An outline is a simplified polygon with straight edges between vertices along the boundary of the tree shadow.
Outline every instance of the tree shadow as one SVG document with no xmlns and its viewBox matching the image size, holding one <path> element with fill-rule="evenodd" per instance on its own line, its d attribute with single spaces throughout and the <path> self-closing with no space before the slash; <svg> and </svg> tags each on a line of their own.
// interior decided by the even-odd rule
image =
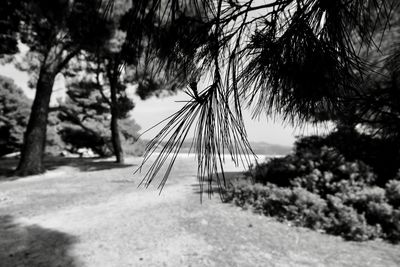
<svg viewBox="0 0 400 267">
<path fill-rule="evenodd" d="M 205 184 L 202 189 L 198 183 L 195 184 L 192 184 L 190 185 L 194 193 L 197 194 L 212 195 L 221 193 L 220 192 L 220 188 L 219 190 L 218 185 L 213 183 L 212 187 L 209 187 L 208 184 Z"/>
<path fill-rule="evenodd" d="M 0 266 L 5 266 L 9 267 L 16 266 L 27 266 L 31 267 L 48 266 L 56 266 L 61 267 L 65 266 L 72 267 L 78 266 L 76 260 L 70 255 L 69 251 L 72 245 L 76 242 L 76 238 L 61 232 L 42 228 L 38 226 L 22 226 L 14 222 L 13 217 L 8 215 L 0 215 Z"/>
<path fill-rule="evenodd" d="M 122 164 L 111 161 L 105 159 L 97 158 L 80 158 L 58 157 L 47 157 L 44 161 L 45 170 L 49 171 L 56 170 L 60 168 L 65 166 L 75 168 L 82 172 L 88 172 L 105 170 L 126 168 L 136 166 L 133 164 Z M 0 159 L 0 180 L 14 179 L 18 179 L 18 177 L 14 176 L 14 171 L 16 168 L 18 163 L 18 159 L 13 158 L 11 159 Z"/>
<path fill-rule="evenodd" d="M 111 161 L 98 158 L 75 158 L 57 157 L 45 159 L 44 164 L 46 170 L 54 170 L 64 166 L 67 166 L 79 169 L 79 171 L 84 172 L 88 172 L 105 170 L 126 168 L 136 166 L 133 164 L 123 164 Z"/>
<path fill-rule="evenodd" d="M 18 163 L 18 159 L 14 158 L 0 158 L 0 181 L 4 179 L 5 178 L 12 177 L 13 175 L 13 173 Z"/>
<path fill-rule="evenodd" d="M 195 194 L 199 194 L 212 195 L 216 194 L 225 193 L 224 192 L 223 188 L 222 190 L 218 187 L 217 178 L 218 177 L 221 179 L 221 183 L 223 183 L 223 177 L 221 173 L 218 173 L 218 176 L 215 173 L 212 177 L 212 179 L 211 188 L 208 183 L 209 182 L 205 182 L 202 189 L 199 183 L 193 184 L 191 184 L 192 190 L 193 190 Z M 226 172 L 224 173 L 225 181 L 225 185 L 229 185 L 231 181 L 238 178 L 239 177 L 243 177 L 243 172 Z"/>
</svg>

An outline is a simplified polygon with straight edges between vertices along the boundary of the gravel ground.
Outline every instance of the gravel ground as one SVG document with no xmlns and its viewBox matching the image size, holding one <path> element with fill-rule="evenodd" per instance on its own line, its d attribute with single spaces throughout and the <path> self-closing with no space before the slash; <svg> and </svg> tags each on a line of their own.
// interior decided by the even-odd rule
<svg viewBox="0 0 400 267">
<path fill-rule="evenodd" d="M 316 233 L 306 229 L 292 227 L 221 202 L 218 195 L 210 199 L 206 198 L 200 203 L 196 178 L 196 165 L 192 157 L 180 157 L 169 181 L 160 196 L 156 183 L 147 189 L 137 187 L 142 177 L 133 175 L 134 165 L 138 163 L 138 159 L 129 159 L 130 165 L 122 166 L 92 161 L 59 166 L 46 174 L 17 180 L 0 182 L 0 266 L 106 266 L 301 266 L 400 266 L 400 247 L 378 241 L 364 243 L 346 242 L 339 238 Z M 107 169 L 98 168 L 107 165 Z M 231 165 L 227 170 L 234 170 Z"/>
</svg>

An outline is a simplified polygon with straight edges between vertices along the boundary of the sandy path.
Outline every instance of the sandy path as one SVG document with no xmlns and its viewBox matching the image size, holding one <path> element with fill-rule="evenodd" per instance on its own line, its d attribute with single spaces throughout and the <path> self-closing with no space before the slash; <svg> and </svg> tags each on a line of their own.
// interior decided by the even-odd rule
<svg viewBox="0 0 400 267">
<path fill-rule="evenodd" d="M 0 266 L 162 266 L 346 266 L 346 259 L 359 257 L 360 266 L 381 266 L 382 260 L 390 260 L 391 265 L 385 261 L 385 266 L 397 266 L 400 261 L 400 256 L 393 247 L 393 253 L 370 256 L 374 250 L 374 246 L 360 246 L 360 253 L 356 255 L 347 253 L 348 249 L 359 245 L 351 242 L 344 242 L 333 250 L 330 244 L 336 244 L 338 238 L 321 235 L 301 228 L 295 229 L 261 216 L 250 213 L 220 202 L 219 198 L 207 199 L 201 204 L 197 192 L 194 164 L 186 159 L 180 161 L 176 168 L 182 171 L 173 173 L 169 184 L 160 196 L 154 187 L 145 190 L 135 187 L 140 178 L 135 178 L 131 175 L 132 167 L 102 171 L 86 172 L 79 172 L 71 168 L 62 168 L 44 175 L 16 181 L 0 183 L 0 238 Z M 323 241 L 326 247 L 320 245 L 319 240 Z M 310 244 L 317 244 L 310 249 Z"/>
</svg>

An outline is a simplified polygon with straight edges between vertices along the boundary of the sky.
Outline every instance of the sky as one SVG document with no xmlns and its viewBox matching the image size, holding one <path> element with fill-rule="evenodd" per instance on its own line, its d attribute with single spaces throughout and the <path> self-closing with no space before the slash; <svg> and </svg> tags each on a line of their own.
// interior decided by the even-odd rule
<svg viewBox="0 0 400 267">
<path fill-rule="evenodd" d="M 325 132 L 330 128 L 322 126 L 314 127 L 310 125 L 305 125 L 301 127 L 294 127 L 283 122 L 281 118 L 277 117 L 275 120 L 271 118 L 263 117 L 253 120 L 251 117 L 251 112 L 248 110 L 244 110 L 244 120 L 249 140 L 255 142 L 264 142 L 272 144 L 286 145 L 291 146 L 295 140 L 295 136 L 299 135 L 316 134 Z M 153 126 L 165 118 L 177 111 L 185 104 L 180 101 L 185 101 L 189 99 L 182 91 L 176 95 L 171 97 L 159 98 L 153 97 L 145 101 L 141 101 L 137 98 L 135 98 L 136 105 L 132 113 L 133 118 L 141 125 L 142 129 L 147 129 Z M 147 138 L 157 133 L 157 128 L 144 136 Z"/>
</svg>

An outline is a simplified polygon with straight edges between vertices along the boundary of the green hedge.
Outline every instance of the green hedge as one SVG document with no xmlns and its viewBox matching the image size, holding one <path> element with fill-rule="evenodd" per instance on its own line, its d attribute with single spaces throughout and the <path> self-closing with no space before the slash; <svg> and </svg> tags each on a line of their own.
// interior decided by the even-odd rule
<svg viewBox="0 0 400 267">
<path fill-rule="evenodd" d="M 305 145 L 299 146 L 292 154 L 282 158 L 277 158 L 251 168 L 244 179 L 232 180 L 225 193 L 225 200 L 233 203 L 244 208 L 250 208 L 259 213 L 286 221 L 290 221 L 297 225 L 321 230 L 327 233 L 341 236 L 349 240 L 363 241 L 378 238 L 385 239 L 395 243 L 400 242 L 400 173 L 381 187 L 377 181 L 377 177 L 372 168 L 359 160 L 348 161 L 336 148 L 309 144 L 317 144 L 319 140 L 313 140 Z"/>
<path fill-rule="evenodd" d="M 307 227 L 313 229 L 318 229 L 330 234 L 339 235 L 349 240 L 363 241 L 373 239 L 379 237 L 394 242 L 400 242 L 400 207 L 391 205 L 387 197 L 388 191 L 382 188 L 375 187 L 369 188 L 354 192 L 350 194 L 346 192 L 341 192 L 334 195 L 328 195 L 324 198 L 301 187 L 280 187 L 273 184 L 269 184 L 265 185 L 251 182 L 251 180 L 243 180 L 232 183 L 225 193 L 225 201 L 232 202 L 237 205 L 246 209 L 250 208 L 256 212 L 269 216 L 275 217 L 282 221 L 292 221 L 295 225 Z"/>
</svg>

